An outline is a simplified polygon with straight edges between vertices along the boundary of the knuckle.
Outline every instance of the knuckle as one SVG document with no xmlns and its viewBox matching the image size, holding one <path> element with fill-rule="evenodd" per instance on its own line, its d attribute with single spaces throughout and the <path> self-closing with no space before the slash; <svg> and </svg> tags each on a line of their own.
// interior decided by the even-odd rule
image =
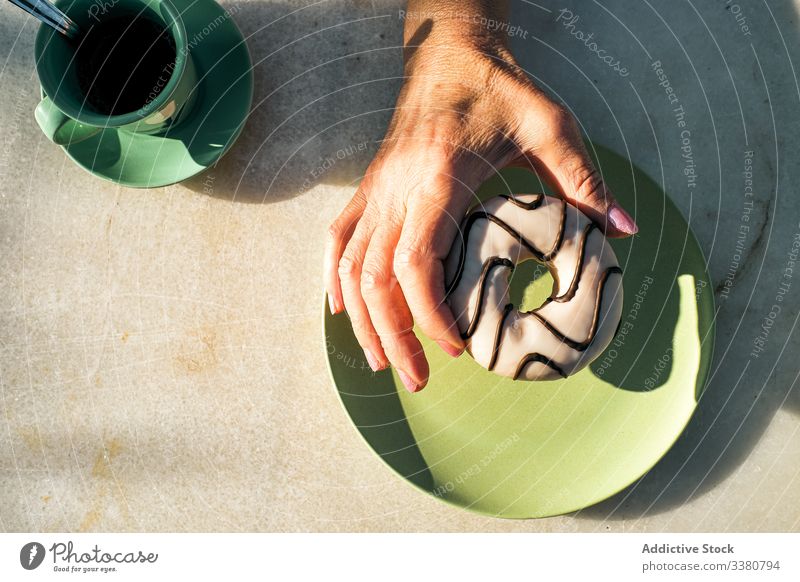
<svg viewBox="0 0 800 582">
<path fill-rule="evenodd" d="M 390 278 L 384 269 L 374 265 L 366 265 L 362 272 L 361 281 L 361 287 L 363 294 L 371 293 L 386 288 L 390 282 Z"/>
<path fill-rule="evenodd" d="M 413 327 L 410 325 L 404 325 L 394 332 L 381 337 L 381 343 L 386 353 L 392 358 L 397 359 L 397 356 L 405 351 L 408 345 L 410 339 L 412 340 L 416 337 L 413 332 Z"/>
<path fill-rule="evenodd" d="M 368 320 L 360 314 L 349 314 L 350 322 L 359 345 L 368 348 L 375 343 L 378 339 L 372 330 Z"/>
<path fill-rule="evenodd" d="M 564 105 L 558 104 L 555 103 L 550 114 L 550 122 L 554 127 L 557 130 L 564 132 L 571 132 L 577 129 L 578 125 L 574 117 Z"/>
<path fill-rule="evenodd" d="M 396 251 L 394 259 L 394 268 L 399 276 L 407 276 L 411 274 L 417 274 L 424 271 L 425 267 L 431 263 L 431 257 L 427 252 L 411 247 L 406 247 Z"/>
<path fill-rule="evenodd" d="M 451 173 L 453 166 L 453 160 L 457 158 L 459 154 L 460 144 L 452 136 L 458 134 L 458 128 L 454 127 L 452 129 L 448 129 L 448 133 L 441 135 L 435 135 L 425 153 L 425 160 L 436 169 L 435 175 L 441 180 L 443 176 L 447 177 Z"/>
<path fill-rule="evenodd" d="M 573 172 L 572 179 L 575 186 L 575 196 L 579 200 L 591 203 L 605 201 L 606 193 L 604 182 L 601 175 L 594 167 L 582 166 Z"/>
<path fill-rule="evenodd" d="M 359 270 L 359 263 L 350 253 L 346 253 L 341 259 L 338 266 L 338 272 L 341 278 L 350 278 L 356 276 Z"/>
<path fill-rule="evenodd" d="M 340 240 L 343 236 L 343 227 L 341 222 L 338 218 L 337 220 L 330 224 L 327 230 L 328 238 L 332 240 L 336 241 Z"/>
<path fill-rule="evenodd" d="M 540 115 L 541 132 L 547 142 L 569 142 L 574 140 L 576 136 L 580 135 L 579 129 L 575 119 L 565 106 L 551 102 L 542 108 Z"/>
</svg>

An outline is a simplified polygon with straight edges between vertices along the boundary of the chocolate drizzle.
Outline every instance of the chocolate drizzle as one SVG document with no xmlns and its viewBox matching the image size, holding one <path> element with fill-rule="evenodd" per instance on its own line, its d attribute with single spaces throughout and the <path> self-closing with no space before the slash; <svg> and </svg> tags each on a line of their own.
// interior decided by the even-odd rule
<svg viewBox="0 0 800 582">
<path fill-rule="evenodd" d="M 481 275 L 478 282 L 478 296 L 475 311 L 471 319 L 466 332 L 461 334 L 462 339 L 467 339 L 472 336 L 477 328 L 478 323 L 483 310 L 482 308 L 485 292 L 485 288 L 488 277 L 492 269 L 497 266 L 505 266 L 513 271 L 514 265 L 509 259 L 500 257 L 492 257 L 485 262 L 483 266 Z"/>
<path fill-rule="evenodd" d="M 558 235 L 551 250 L 545 253 L 536 248 L 519 233 L 504 221 L 496 216 L 484 211 L 475 211 L 468 215 L 462 230 L 462 240 L 459 249 L 458 267 L 454 279 L 448 286 L 447 296 L 449 296 L 461 280 L 466 259 L 466 248 L 470 232 L 476 221 L 483 219 L 489 220 L 500 227 L 506 232 L 512 236 L 542 264 L 555 258 L 563 243 L 566 222 L 567 204 L 562 202 L 563 210 Z M 528 203 L 516 201 L 512 198 L 502 196 L 514 204 L 528 210 L 539 208 L 543 199 Z M 529 208 L 523 205 L 535 205 Z"/>
<path fill-rule="evenodd" d="M 556 372 L 563 378 L 567 378 L 567 374 L 557 365 L 553 361 L 542 354 L 538 353 L 530 353 L 522 359 L 516 370 L 513 379 L 516 380 L 520 377 L 527 365 L 534 362 L 542 363 Z"/>
<path fill-rule="evenodd" d="M 562 295 L 558 296 L 557 274 L 553 273 L 556 283 L 554 292 L 540 307 L 527 313 L 539 320 L 545 328 L 563 343 L 580 353 L 586 351 L 598 332 L 605 288 L 608 278 L 613 274 L 622 274 L 622 269 L 617 266 L 608 267 L 598 280 L 593 316 L 587 339 L 578 341 L 566 336 L 538 311 L 551 302 L 567 303 L 576 297 L 584 270 L 589 237 L 597 227 L 593 222 L 584 227 L 581 236 L 577 263 L 569 287 Z M 478 220 L 488 220 L 501 228 L 515 239 L 541 263 L 551 263 L 563 246 L 565 236 L 568 208 L 562 200 L 561 219 L 556 239 L 549 251 L 543 252 L 536 248 L 518 232 L 499 217 L 484 211 L 474 211 L 467 216 L 462 231 L 462 243 L 459 249 L 458 265 L 455 277 L 448 287 L 447 296 L 451 294 L 463 277 L 469 236 L 472 228 Z M 477 285 L 478 293 L 475 308 L 466 330 L 461 336 L 466 341 L 476 333 L 483 313 L 486 290 L 493 268 L 500 266 L 514 270 L 515 264 L 510 258 L 495 256 L 485 260 Z M 564 378 L 568 376 L 560 365 L 541 353 L 531 352 L 521 359 L 513 377 L 516 381 L 530 363 L 538 362 L 550 368 Z M 488 370 L 492 371 L 496 364 L 503 339 L 503 334 L 508 317 L 514 310 L 514 305 L 510 303 L 504 307 L 496 328 Z M 525 210 L 534 210 L 543 206 L 546 197 L 540 193 L 532 202 L 524 202 L 507 195 L 500 195 L 505 201 Z"/>
<path fill-rule="evenodd" d="M 503 329 L 508 315 L 513 311 L 514 307 L 511 302 L 504 307 L 503 313 L 495 333 L 495 338 L 494 340 L 491 358 L 487 369 L 491 371 L 495 366 L 502 338 Z"/>
<path fill-rule="evenodd" d="M 567 204 L 562 201 L 562 211 L 558 235 L 551 250 L 543 255 L 540 260 L 549 262 L 553 260 L 560 250 L 563 243 L 565 231 L 567 215 Z"/>
<path fill-rule="evenodd" d="M 615 273 L 622 274 L 621 268 L 614 266 L 608 268 L 603 274 L 599 282 L 597 290 L 595 307 L 592 322 L 587 339 L 583 342 L 579 342 L 568 337 L 561 332 L 546 319 L 538 313 L 538 309 L 527 313 L 535 317 L 554 335 L 561 341 L 577 351 L 585 351 L 593 340 L 597 332 L 602 302 L 603 293 L 607 280 L 610 275 Z"/>
<path fill-rule="evenodd" d="M 517 206 L 526 210 L 533 210 L 539 208 L 542 204 L 544 200 L 544 194 L 537 194 L 535 199 L 530 202 L 524 202 L 515 197 L 503 194 L 497 196 L 502 198 L 511 203 Z"/>
<path fill-rule="evenodd" d="M 580 243 L 579 258 L 573 278 L 568 289 L 563 295 L 549 298 L 547 302 L 551 301 L 561 303 L 570 301 L 576 294 L 580 281 L 583 270 L 583 266 L 588 238 L 592 231 L 598 227 L 593 223 L 589 223 L 584 229 L 582 238 Z"/>
</svg>

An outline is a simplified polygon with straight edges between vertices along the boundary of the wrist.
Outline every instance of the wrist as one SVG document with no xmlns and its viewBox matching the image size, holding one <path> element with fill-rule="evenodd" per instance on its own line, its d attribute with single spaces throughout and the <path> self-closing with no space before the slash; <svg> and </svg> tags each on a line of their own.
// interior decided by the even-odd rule
<svg viewBox="0 0 800 582">
<path fill-rule="evenodd" d="M 406 11 L 401 11 L 400 15 L 404 22 L 404 62 L 407 72 L 413 71 L 421 61 L 438 60 L 448 60 L 463 61 L 463 57 L 470 58 L 476 54 L 505 59 L 510 56 L 507 46 L 508 37 L 506 33 L 507 23 L 503 2 L 488 3 L 466 0 L 455 1 L 439 0 L 435 2 L 416 1 L 411 0 Z"/>
<path fill-rule="evenodd" d="M 458 35 L 441 32 L 438 36 L 429 38 L 422 45 L 407 44 L 404 51 L 404 72 L 406 77 L 412 77 L 416 75 L 433 75 L 443 79 L 460 79 L 469 78 L 475 81 L 485 72 L 497 67 L 516 67 L 516 63 L 509 49 L 495 37 L 475 34 L 464 34 L 463 30 Z"/>
<path fill-rule="evenodd" d="M 500 29 L 508 27 L 508 0 L 407 0 L 407 10 L 400 10 L 400 17 L 405 21 L 404 34 L 404 43 L 409 43 L 422 26 L 426 37 L 429 32 L 433 32 L 437 35 L 469 35 L 503 37 L 497 34 Z"/>
</svg>

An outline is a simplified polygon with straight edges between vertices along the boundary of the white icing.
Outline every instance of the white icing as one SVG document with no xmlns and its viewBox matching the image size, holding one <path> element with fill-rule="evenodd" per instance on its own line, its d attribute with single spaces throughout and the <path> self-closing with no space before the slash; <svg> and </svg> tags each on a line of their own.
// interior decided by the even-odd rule
<svg viewBox="0 0 800 582">
<path fill-rule="evenodd" d="M 598 289 L 604 274 L 607 280 L 602 290 L 596 333 L 585 350 L 579 350 L 562 340 L 531 312 L 521 313 L 515 308 L 508 315 L 503 324 L 493 372 L 513 378 L 526 356 L 533 353 L 540 354 L 567 375 L 574 374 L 599 356 L 611 341 L 621 317 L 623 301 L 622 281 L 617 258 L 599 228 L 590 229 L 585 245 L 584 260 L 580 261 L 581 243 L 590 220 L 573 206 L 567 204 L 563 239 L 554 257 L 544 262 L 556 281 L 553 297 L 563 296 L 569 290 L 577 269 L 581 270 L 579 284 L 572 299 L 564 302 L 552 301 L 534 311 L 567 338 L 583 344 L 589 337 L 597 303 Z M 462 336 L 466 335 L 470 324 L 480 308 L 480 317 L 472 335 L 466 339 L 468 351 L 481 366 L 489 368 L 495 348 L 495 337 L 502 320 L 505 306 L 510 303 L 508 283 L 510 268 L 504 265 L 494 266 L 486 278 L 481 306 L 479 281 L 486 262 L 496 257 L 508 259 L 515 265 L 535 257 L 525 245 L 525 241 L 543 256 L 555 249 L 566 205 L 560 199 L 544 196 L 538 208 L 528 209 L 502 197 L 495 197 L 469 213 L 484 212 L 504 222 L 520 236 L 509 233 L 501 226 L 484 217 L 475 220 L 468 232 L 461 276 L 448 298 Z M 518 379 L 533 380 L 561 379 L 559 372 L 545 363 L 533 361 L 522 368 Z M 456 240 L 446 262 L 446 280 L 450 283 L 456 278 L 463 245 L 463 232 L 469 216 L 462 225 L 462 236 Z M 537 194 L 515 195 L 518 203 L 533 203 L 541 197 Z"/>
</svg>

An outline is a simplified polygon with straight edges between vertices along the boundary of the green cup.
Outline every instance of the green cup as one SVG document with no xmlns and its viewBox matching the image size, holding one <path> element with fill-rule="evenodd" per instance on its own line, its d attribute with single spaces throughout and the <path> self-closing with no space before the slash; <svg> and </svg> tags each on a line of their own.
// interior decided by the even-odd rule
<svg viewBox="0 0 800 582">
<path fill-rule="evenodd" d="M 103 26 L 104 17 L 125 14 L 135 17 L 143 16 L 163 26 L 172 37 L 176 52 L 174 64 L 168 77 L 164 75 L 163 86 L 154 87 L 149 99 L 133 110 L 116 114 L 103 113 L 92 106 L 79 82 L 76 54 L 80 41 L 72 42 L 47 26 L 40 26 L 35 42 L 35 54 L 37 70 L 44 97 L 35 109 L 35 117 L 44 134 L 58 145 L 68 145 L 80 142 L 107 128 L 114 128 L 124 131 L 159 135 L 184 118 L 191 109 L 196 96 L 197 76 L 190 54 L 186 31 L 179 11 L 167 0 L 56 0 L 55 4 L 85 31 L 94 26 Z"/>
</svg>

